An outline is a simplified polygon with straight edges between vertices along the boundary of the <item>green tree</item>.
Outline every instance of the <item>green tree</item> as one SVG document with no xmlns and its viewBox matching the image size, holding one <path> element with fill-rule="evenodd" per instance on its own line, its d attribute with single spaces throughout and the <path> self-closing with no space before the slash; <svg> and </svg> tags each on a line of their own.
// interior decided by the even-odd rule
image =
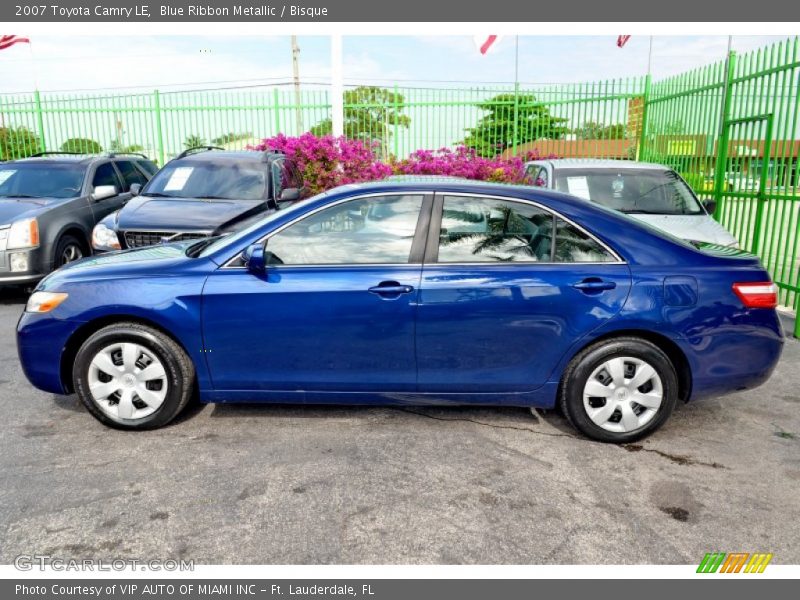
<svg viewBox="0 0 800 600">
<path fill-rule="evenodd" d="M 344 103 L 343 128 L 345 137 L 379 144 L 381 153 L 385 158 L 389 153 L 389 142 L 394 128 L 399 127 L 408 128 L 411 121 L 409 116 L 402 114 L 404 107 L 404 96 L 384 88 L 372 86 L 361 86 L 345 92 L 343 97 Z M 332 119 L 326 119 L 311 128 L 310 132 L 317 136 L 332 134 Z"/>
<path fill-rule="evenodd" d="M 97 141 L 87 138 L 70 138 L 61 145 L 60 150 L 64 152 L 71 152 L 89 154 L 97 154 L 103 151 L 102 146 Z"/>
<path fill-rule="evenodd" d="M 41 149 L 39 136 L 32 131 L 23 126 L 17 127 L 0 127 L 0 160 L 10 160 L 27 157 L 40 151 Z"/>
<path fill-rule="evenodd" d="M 487 113 L 480 119 L 475 127 L 466 130 L 467 134 L 462 143 L 466 146 L 474 149 L 479 156 L 492 157 L 506 150 L 531 141 L 543 139 L 561 139 L 569 132 L 568 128 L 564 125 L 569 119 L 553 116 L 545 104 L 536 101 L 535 95 L 529 94 L 520 94 L 515 97 L 515 93 L 502 93 L 478 104 L 479 108 Z"/>
<path fill-rule="evenodd" d="M 185 139 L 184 144 L 185 148 L 189 149 L 197 147 L 206 146 L 207 144 L 206 139 L 196 134 L 191 134 Z"/>
<path fill-rule="evenodd" d="M 593 121 L 588 121 L 573 131 L 577 139 L 586 140 L 611 139 L 624 139 L 626 136 L 626 126 L 620 123 L 609 125 L 605 125 L 601 123 Z"/>
<path fill-rule="evenodd" d="M 253 136 L 252 132 L 244 132 L 240 133 L 230 132 L 223 135 L 212 139 L 211 142 L 212 145 L 217 145 L 221 146 L 225 144 L 234 142 L 246 139 L 252 138 Z"/>
<path fill-rule="evenodd" d="M 134 144 L 123 145 L 119 140 L 113 140 L 109 145 L 108 152 L 115 153 L 128 153 L 143 152 L 144 148 L 142 145 L 134 143 Z"/>
</svg>

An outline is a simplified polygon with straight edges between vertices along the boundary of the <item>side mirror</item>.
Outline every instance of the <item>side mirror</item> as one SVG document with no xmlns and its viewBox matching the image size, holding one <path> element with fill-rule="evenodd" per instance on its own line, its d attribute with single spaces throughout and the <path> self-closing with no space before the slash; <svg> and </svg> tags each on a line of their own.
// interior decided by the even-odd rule
<svg viewBox="0 0 800 600">
<path fill-rule="evenodd" d="M 118 193 L 116 186 L 112 185 L 101 185 L 95 187 L 92 197 L 95 201 L 105 199 L 117 195 Z"/>
<path fill-rule="evenodd" d="M 278 264 L 282 264 L 282 260 L 266 249 L 266 242 L 264 243 L 256 243 L 252 244 L 246 248 L 243 254 L 243 258 L 245 263 L 245 267 L 252 273 L 260 275 L 264 274 L 268 266 Z"/>
<path fill-rule="evenodd" d="M 296 188 L 284 188 L 281 192 L 277 200 L 283 202 L 292 201 L 297 201 L 300 197 L 300 189 Z"/>
<path fill-rule="evenodd" d="M 709 214 L 713 214 L 714 213 L 716 208 L 716 204 L 717 204 L 715 200 L 710 200 L 710 199 L 702 202 L 703 205 L 706 210 Z"/>
<path fill-rule="evenodd" d="M 262 274 L 266 271 L 265 250 L 265 244 L 259 243 L 254 243 L 247 247 L 244 252 L 243 257 L 245 263 L 245 267 L 252 273 L 257 274 Z"/>
<path fill-rule="evenodd" d="M 132 196 L 138 196 L 141 190 L 142 186 L 142 185 L 138 183 L 132 183 L 130 187 L 129 192 L 130 192 Z"/>
</svg>

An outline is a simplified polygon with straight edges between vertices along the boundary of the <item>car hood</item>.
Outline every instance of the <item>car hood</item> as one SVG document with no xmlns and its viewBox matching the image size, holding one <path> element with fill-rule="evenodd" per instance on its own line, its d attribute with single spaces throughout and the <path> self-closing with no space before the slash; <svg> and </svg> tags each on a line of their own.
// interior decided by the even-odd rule
<svg viewBox="0 0 800 600">
<path fill-rule="evenodd" d="M 736 238 L 732 235 L 721 225 L 708 215 L 664 215 L 642 214 L 630 214 L 630 216 L 685 240 L 727 246 L 737 243 Z"/>
<path fill-rule="evenodd" d="M 208 200 L 184 198 L 179 199 L 155 198 L 144 196 L 138 196 L 131 199 L 117 215 L 117 230 L 127 230 L 208 231 L 213 232 L 239 220 L 266 210 L 266 206 L 263 200 Z"/>
<path fill-rule="evenodd" d="M 0 198 L 0 225 L 10 224 L 12 222 L 21 219 L 35 216 L 50 206 L 63 201 L 62 199 L 44 198 L 29 199 L 27 198 L 18 199 L 10 198 Z"/>
<path fill-rule="evenodd" d="M 206 261 L 189 258 L 186 254 L 186 249 L 197 241 L 194 240 L 121 251 L 117 251 L 85 258 L 68 264 L 51 273 L 42 280 L 36 289 L 43 290 L 52 290 L 65 283 L 79 281 L 99 282 L 116 278 L 127 278 L 145 275 L 150 276 L 156 275 L 169 278 L 176 272 L 172 269 L 179 269 L 188 264 L 199 264 Z"/>
</svg>

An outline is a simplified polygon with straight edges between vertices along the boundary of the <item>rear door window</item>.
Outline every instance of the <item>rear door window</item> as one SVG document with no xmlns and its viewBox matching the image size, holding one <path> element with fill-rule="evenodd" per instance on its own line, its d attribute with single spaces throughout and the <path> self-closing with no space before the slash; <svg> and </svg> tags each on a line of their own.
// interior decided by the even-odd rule
<svg viewBox="0 0 800 600">
<path fill-rule="evenodd" d="M 546 210 L 530 203 L 490 198 L 474 197 L 444 196 L 438 250 L 438 263 L 504 263 L 537 262 L 577 263 L 598 262 L 615 262 L 617 258 L 592 237 L 574 225 Z"/>
<path fill-rule="evenodd" d="M 147 182 L 146 178 L 134 166 L 132 162 L 122 160 L 124 161 L 117 161 L 116 164 L 122 175 L 124 182 L 124 186 L 123 191 L 127 192 L 132 184 L 137 183 L 141 185 Z"/>
</svg>

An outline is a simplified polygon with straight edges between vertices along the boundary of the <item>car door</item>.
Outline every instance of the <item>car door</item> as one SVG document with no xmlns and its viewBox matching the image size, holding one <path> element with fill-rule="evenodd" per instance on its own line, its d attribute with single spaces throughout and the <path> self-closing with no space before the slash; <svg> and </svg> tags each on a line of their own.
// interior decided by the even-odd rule
<svg viewBox="0 0 800 600">
<path fill-rule="evenodd" d="M 420 392 L 494 393 L 531 391 L 547 382 L 559 360 L 575 341 L 618 313 L 629 292 L 631 279 L 628 267 L 608 248 L 574 224 L 533 203 L 493 197 L 437 193 L 420 286 L 416 343 Z"/>
<path fill-rule="evenodd" d="M 202 317 L 207 360 L 216 390 L 286 390 L 358 392 L 371 391 L 414 391 L 416 384 L 416 364 L 414 354 L 414 317 L 432 197 L 421 193 L 395 195 L 385 194 L 345 200 L 303 217 L 268 236 L 266 247 L 271 263 L 262 277 L 233 264 L 219 269 L 208 280 L 204 289 Z"/>
<path fill-rule="evenodd" d="M 119 173 L 112 162 L 105 162 L 97 165 L 92 173 L 89 190 L 89 194 L 93 194 L 95 189 L 100 186 L 112 185 L 115 186 L 119 193 L 110 197 L 95 199 L 90 196 L 90 200 L 95 224 L 101 220 L 107 215 L 120 209 L 131 196 L 125 187 Z"/>
</svg>

